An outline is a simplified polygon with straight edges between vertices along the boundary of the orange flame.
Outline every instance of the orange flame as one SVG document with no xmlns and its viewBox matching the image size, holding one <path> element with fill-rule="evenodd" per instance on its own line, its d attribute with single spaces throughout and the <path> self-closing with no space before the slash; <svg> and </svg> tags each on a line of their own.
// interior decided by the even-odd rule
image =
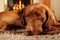
<svg viewBox="0 0 60 40">
<path fill-rule="evenodd" d="M 19 10 L 20 8 L 20 10 L 24 8 L 24 4 L 20 3 L 22 2 L 20 0 L 18 5 L 17 2 L 15 5 L 14 3 L 13 10 Z"/>
</svg>

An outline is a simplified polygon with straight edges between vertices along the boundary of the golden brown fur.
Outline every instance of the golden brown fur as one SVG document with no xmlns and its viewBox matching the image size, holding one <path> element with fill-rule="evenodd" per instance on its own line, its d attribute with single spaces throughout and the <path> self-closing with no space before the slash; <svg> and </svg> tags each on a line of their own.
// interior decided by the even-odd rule
<svg viewBox="0 0 60 40">
<path fill-rule="evenodd" d="M 16 21 L 17 20 L 19 19 L 18 11 L 14 10 L 12 11 L 10 11 L 0 12 L 0 31 L 2 31 L 7 28 L 7 25 L 10 24 L 14 24 Z"/>
</svg>

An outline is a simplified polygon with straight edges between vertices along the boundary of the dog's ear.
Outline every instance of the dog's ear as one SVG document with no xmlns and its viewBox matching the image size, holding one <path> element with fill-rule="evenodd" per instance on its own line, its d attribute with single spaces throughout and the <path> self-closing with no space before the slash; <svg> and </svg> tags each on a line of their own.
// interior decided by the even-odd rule
<svg viewBox="0 0 60 40">
<path fill-rule="evenodd" d="M 42 7 L 37 7 L 32 10 L 34 10 L 39 12 L 43 14 L 47 11 Z"/>
</svg>

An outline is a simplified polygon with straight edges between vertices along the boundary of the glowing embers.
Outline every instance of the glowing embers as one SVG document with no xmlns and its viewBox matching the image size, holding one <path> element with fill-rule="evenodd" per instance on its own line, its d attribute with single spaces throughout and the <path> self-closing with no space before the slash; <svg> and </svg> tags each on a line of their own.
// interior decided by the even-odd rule
<svg viewBox="0 0 60 40">
<path fill-rule="evenodd" d="M 24 8 L 24 4 L 21 3 L 21 0 L 19 2 L 19 4 L 17 3 L 14 4 L 13 9 L 14 10 L 20 10 L 18 9 L 22 10 Z"/>
</svg>

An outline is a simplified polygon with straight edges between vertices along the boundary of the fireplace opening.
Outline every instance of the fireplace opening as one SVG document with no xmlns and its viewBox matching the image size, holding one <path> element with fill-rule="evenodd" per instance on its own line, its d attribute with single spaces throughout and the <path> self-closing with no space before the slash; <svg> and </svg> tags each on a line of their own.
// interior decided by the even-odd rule
<svg viewBox="0 0 60 40">
<path fill-rule="evenodd" d="M 19 10 L 17 9 L 22 9 L 26 6 L 30 4 L 30 0 L 8 0 L 8 6 L 9 10 L 15 10 L 13 9 Z"/>
<path fill-rule="evenodd" d="M 22 0 L 22 1 L 24 4 L 26 6 L 30 4 L 30 0 Z"/>
</svg>

